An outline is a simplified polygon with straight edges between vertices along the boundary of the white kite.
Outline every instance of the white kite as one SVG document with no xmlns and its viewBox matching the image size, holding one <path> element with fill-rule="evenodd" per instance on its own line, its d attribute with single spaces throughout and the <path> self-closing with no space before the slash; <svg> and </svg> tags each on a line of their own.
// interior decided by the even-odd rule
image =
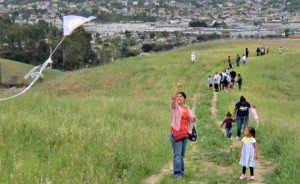
<svg viewBox="0 0 300 184">
<path fill-rule="evenodd" d="M 73 15 L 68 15 L 63 17 L 63 35 L 66 36 L 71 35 L 71 34 L 73 31 L 74 30 L 82 25 L 87 22 L 92 20 L 96 18 L 97 17 L 91 16 L 87 18 L 79 16 Z"/>
<path fill-rule="evenodd" d="M 92 16 L 88 17 L 89 18 L 73 15 L 68 15 L 63 17 L 63 33 L 64 37 L 62 39 L 50 55 L 48 59 L 41 65 L 34 67 L 23 77 L 28 80 L 29 76 L 33 78 L 33 81 L 21 92 L 13 96 L 5 98 L 0 98 L 0 101 L 2 101 L 14 98 L 24 93 L 31 88 L 34 83 L 40 78 L 38 77 L 43 77 L 42 73 L 44 69 L 49 65 L 47 64 L 53 63 L 51 57 L 63 41 L 67 35 L 68 36 L 71 35 L 71 34 L 74 30 L 82 25 L 87 22 L 92 20 L 96 18 L 97 17 Z M 39 71 L 36 70 L 40 67 Z"/>
</svg>

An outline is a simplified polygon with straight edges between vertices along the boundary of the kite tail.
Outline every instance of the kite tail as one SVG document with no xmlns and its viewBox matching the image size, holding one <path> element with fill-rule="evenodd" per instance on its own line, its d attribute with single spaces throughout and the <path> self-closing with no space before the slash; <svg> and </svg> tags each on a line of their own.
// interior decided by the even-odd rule
<svg viewBox="0 0 300 184">
<path fill-rule="evenodd" d="M 32 87 L 35 82 L 39 79 L 42 74 L 42 72 L 47 66 L 51 61 L 52 63 L 51 57 L 63 41 L 65 39 L 65 35 L 62 39 L 50 55 L 48 59 L 44 62 L 40 69 L 39 73 L 30 84 L 30 85 L 27 86 L 24 90 L 17 94 L 16 95 L 5 98 L 0 98 L 0 101 L 3 101 L 14 98 L 23 94 Z"/>
</svg>

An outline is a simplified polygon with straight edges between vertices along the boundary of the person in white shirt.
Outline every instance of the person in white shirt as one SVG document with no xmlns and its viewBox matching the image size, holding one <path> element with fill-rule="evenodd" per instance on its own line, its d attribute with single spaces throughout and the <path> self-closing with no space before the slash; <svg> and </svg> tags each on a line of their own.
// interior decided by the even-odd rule
<svg viewBox="0 0 300 184">
<path fill-rule="evenodd" d="M 191 55 L 191 59 L 192 63 L 195 63 L 196 59 L 196 55 L 194 51 Z"/>
<path fill-rule="evenodd" d="M 243 63 L 245 67 L 247 60 L 247 58 L 244 54 L 242 58 L 243 62 Z"/>
<path fill-rule="evenodd" d="M 228 92 L 228 86 L 230 79 L 229 81 L 230 78 L 226 70 L 225 69 L 222 73 L 222 80 L 223 88 L 225 92 Z"/>
<path fill-rule="evenodd" d="M 215 91 L 217 92 L 219 89 L 219 85 L 220 77 L 217 71 L 216 74 L 214 76 L 213 82 Z"/>
</svg>

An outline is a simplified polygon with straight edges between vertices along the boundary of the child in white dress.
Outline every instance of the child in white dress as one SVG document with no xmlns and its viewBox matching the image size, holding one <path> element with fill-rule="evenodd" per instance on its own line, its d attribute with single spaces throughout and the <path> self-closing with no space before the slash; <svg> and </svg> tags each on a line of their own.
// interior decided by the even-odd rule
<svg viewBox="0 0 300 184">
<path fill-rule="evenodd" d="M 249 127 L 245 129 L 244 133 L 245 137 L 242 139 L 242 143 L 243 143 L 239 153 L 240 160 L 239 164 L 242 165 L 242 174 L 240 177 L 241 180 L 245 180 L 246 179 L 246 175 L 245 175 L 247 166 L 250 170 L 250 180 L 254 180 L 254 172 L 255 160 L 259 159 L 258 158 L 258 147 L 255 138 L 255 129 L 251 127 Z"/>
</svg>

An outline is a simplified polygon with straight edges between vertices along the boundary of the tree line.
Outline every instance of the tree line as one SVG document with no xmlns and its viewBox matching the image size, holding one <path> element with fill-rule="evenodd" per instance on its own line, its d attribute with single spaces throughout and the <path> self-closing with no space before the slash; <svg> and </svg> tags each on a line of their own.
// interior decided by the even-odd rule
<svg viewBox="0 0 300 184">
<path fill-rule="evenodd" d="M 49 56 L 61 39 L 63 34 L 61 29 L 59 29 L 44 21 L 40 21 L 34 25 L 24 25 L 14 24 L 11 19 L 4 17 L 0 17 L 0 57 L 34 65 L 38 65 L 44 62 Z M 68 36 L 57 50 L 52 57 L 53 63 L 53 68 L 64 70 L 73 70 L 93 64 L 99 64 L 96 54 L 92 51 L 90 43 L 91 35 L 87 33 L 81 28 L 79 28 L 72 33 L 72 35 Z"/>
</svg>

